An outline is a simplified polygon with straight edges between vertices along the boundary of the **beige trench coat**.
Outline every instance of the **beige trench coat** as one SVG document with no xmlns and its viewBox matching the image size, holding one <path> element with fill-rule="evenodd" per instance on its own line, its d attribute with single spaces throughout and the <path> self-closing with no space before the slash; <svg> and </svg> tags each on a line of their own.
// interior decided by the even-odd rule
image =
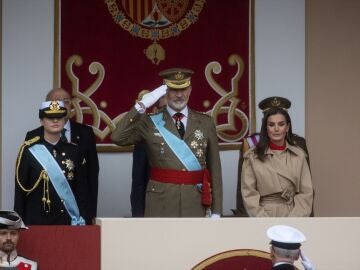
<svg viewBox="0 0 360 270">
<path fill-rule="evenodd" d="M 277 153 L 269 148 L 266 152 L 264 162 L 258 159 L 254 151 L 256 148 L 252 148 L 244 154 L 244 159 L 241 177 L 241 191 L 243 198 L 245 208 L 250 217 L 303 217 L 310 216 L 313 202 L 313 187 L 309 167 L 306 159 L 306 155 L 301 148 L 287 144 L 285 152 Z"/>
<path fill-rule="evenodd" d="M 189 110 L 187 125 L 184 137 L 184 140 L 197 158 L 202 168 L 207 168 L 211 176 L 211 189 L 213 200 L 211 208 L 213 213 L 222 213 L 222 188 L 221 167 L 219 153 L 217 134 L 214 122 L 212 118 L 205 114 Z M 121 120 L 112 134 L 112 140 L 117 144 L 121 146 L 136 144 L 140 142 L 145 142 L 148 154 L 150 166 L 156 168 L 181 170 L 185 170 L 185 167 L 172 151 L 156 128 L 148 115 L 139 113 L 133 107 Z M 158 182 L 150 179 L 147 187 L 145 207 L 145 216 L 158 217 L 204 217 L 206 211 L 201 202 L 201 194 L 197 185 L 182 185 Z M 165 127 L 174 134 L 180 138 L 179 134 L 170 115 L 165 108 L 158 113 L 163 113 L 163 118 L 165 122 Z"/>
</svg>

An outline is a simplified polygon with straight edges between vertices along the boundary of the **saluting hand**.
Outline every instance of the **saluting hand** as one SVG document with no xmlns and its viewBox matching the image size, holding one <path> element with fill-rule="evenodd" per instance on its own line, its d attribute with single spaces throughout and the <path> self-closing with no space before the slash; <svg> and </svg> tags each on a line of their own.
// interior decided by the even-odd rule
<svg viewBox="0 0 360 270">
<path fill-rule="evenodd" d="M 302 263 L 305 269 L 306 270 L 315 270 L 315 268 L 312 264 L 309 258 L 305 256 L 303 252 L 302 251 L 301 249 L 300 251 L 301 263 Z"/>
<path fill-rule="evenodd" d="M 167 87 L 166 85 L 161 85 L 161 86 L 157 88 L 149 93 L 145 94 L 139 102 L 140 103 L 141 103 L 146 107 L 144 108 L 148 108 L 150 107 L 154 104 L 166 93 Z"/>
</svg>

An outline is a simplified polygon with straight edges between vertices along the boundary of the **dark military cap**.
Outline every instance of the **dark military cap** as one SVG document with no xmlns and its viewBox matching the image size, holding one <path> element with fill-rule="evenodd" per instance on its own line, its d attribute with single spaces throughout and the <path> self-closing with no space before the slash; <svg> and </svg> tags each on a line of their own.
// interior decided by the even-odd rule
<svg viewBox="0 0 360 270">
<path fill-rule="evenodd" d="M 66 116 L 67 114 L 67 112 L 63 102 L 61 101 L 45 101 L 47 102 L 42 102 L 39 109 L 39 118 L 42 119 L 45 117 L 48 118 L 62 118 Z"/>
<path fill-rule="evenodd" d="M 163 78 L 164 84 L 166 84 L 169 88 L 178 89 L 184 89 L 190 86 L 191 84 L 191 76 L 195 72 L 189 69 L 177 68 L 171 68 L 161 71 L 158 75 Z"/>
<path fill-rule="evenodd" d="M 271 108 L 276 107 L 278 107 L 286 110 L 290 108 L 291 107 L 291 103 L 290 100 L 287 99 L 282 97 L 274 96 L 272 97 L 270 97 L 263 100 L 258 104 L 259 108 L 264 112 L 265 112 Z"/>
<path fill-rule="evenodd" d="M 14 211 L 12 211 L 0 210 L 0 229 L 18 230 L 19 229 L 28 229 L 23 222 L 20 216 Z"/>
<path fill-rule="evenodd" d="M 295 250 L 300 248 L 301 245 L 306 239 L 305 235 L 302 232 L 295 228 L 290 226 L 284 225 L 277 225 L 270 227 L 267 231 L 267 235 L 271 240 L 270 244 L 275 247 L 291 250 Z"/>
</svg>

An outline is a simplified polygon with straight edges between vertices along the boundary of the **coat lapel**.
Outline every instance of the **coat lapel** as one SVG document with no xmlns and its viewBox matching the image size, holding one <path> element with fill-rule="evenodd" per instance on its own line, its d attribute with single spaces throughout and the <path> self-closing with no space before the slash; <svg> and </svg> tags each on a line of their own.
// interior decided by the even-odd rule
<svg viewBox="0 0 360 270">
<path fill-rule="evenodd" d="M 174 122 L 168 111 L 165 109 L 163 112 L 163 119 L 165 122 L 165 128 L 171 132 L 175 135 L 180 138 L 180 135 L 178 131 L 175 126 Z"/>
<path fill-rule="evenodd" d="M 189 108 L 188 121 L 187 119 L 187 124 L 184 136 L 184 140 L 190 136 L 192 133 L 193 135 L 194 130 L 199 127 L 199 120 L 193 112 Z"/>
<path fill-rule="evenodd" d="M 77 128 L 76 124 L 72 121 L 70 121 L 71 133 L 71 142 L 78 144 L 81 138 L 80 137 L 79 129 Z"/>
<path fill-rule="evenodd" d="M 276 174 L 277 174 L 293 183 L 295 187 L 297 185 L 296 182 L 296 180 L 291 172 L 292 169 L 291 164 L 288 164 L 288 166 L 285 166 L 283 162 L 284 161 L 279 160 L 279 157 L 278 157 L 269 150 L 268 151 L 270 158 L 272 168 L 276 168 Z M 289 155 L 289 153 L 287 149 L 285 155 Z M 289 157 L 287 159 L 290 163 L 290 157 Z"/>
</svg>

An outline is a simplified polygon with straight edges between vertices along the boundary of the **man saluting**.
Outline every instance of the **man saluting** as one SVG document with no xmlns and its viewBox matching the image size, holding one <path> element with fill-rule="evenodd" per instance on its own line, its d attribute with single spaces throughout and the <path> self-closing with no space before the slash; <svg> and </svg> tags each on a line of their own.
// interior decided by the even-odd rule
<svg viewBox="0 0 360 270">
<path fill-rule="evenodd" d="M 147 94 L 121 119 L 112 135 L 112 141 L 121 146 L 136 144 L 140 142 L 145 142 L 151 168 L 150 175 L 150 180 L 147 186 L 145 206 L 145 217 L 203 217 L 207 216 L 220 217 L 222 210 L 222 187 L 221 168 L 216 129 L 213 119 L 208 115 L 190 109 L 187 105 L 192 90 L 191 81 L 192 70 L 177 68 L 165 70 L 159 73 L 165 84 Z M 145 114 L 146 110 L 164 95 L 167 97 L 167 106 L 155 114 Z"/>
</svg>

